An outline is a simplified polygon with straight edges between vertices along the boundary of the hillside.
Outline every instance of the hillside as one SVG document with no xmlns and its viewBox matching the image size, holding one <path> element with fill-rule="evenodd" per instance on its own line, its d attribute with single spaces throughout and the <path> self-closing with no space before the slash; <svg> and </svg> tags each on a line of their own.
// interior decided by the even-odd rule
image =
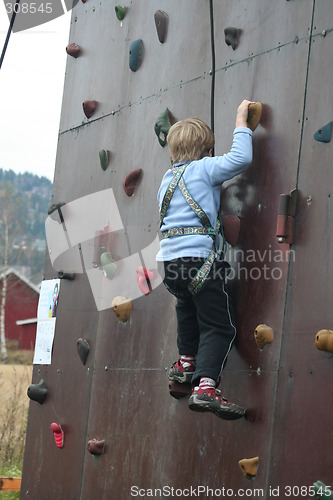
<svg viewBox="0 0 333 500">
<path fill-rule="evenodd" d="M 5 234 L 5 221 L 8 220 L 8 240 L 9 246 L 8 265 L 14 267 L 28 278 L 37 283 L 41 280 L 43 270 L 46 245 L 45 234 L 45 223 L 52 193 L 52 183 L 46 178 L 29 173 L 17 174 L 11 170 L 0 169 L 0 252 L 1 266 L 4 262 Z"/>
</svg>

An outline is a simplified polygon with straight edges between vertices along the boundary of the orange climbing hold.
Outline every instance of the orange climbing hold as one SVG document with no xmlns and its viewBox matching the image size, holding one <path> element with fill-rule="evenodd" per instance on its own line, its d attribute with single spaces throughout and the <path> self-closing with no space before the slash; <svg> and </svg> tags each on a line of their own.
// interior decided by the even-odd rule
<svg viewBox="0 0 333 500">
<path fill-rule="evenodd" d="M 254 104 L 250 104 L 248 110 L 248 118 L 247 123 L 249 128 L 253 131 L 256 129 L 260 122 L 261 117 L 262 113 L 262 104 L 259 102 L 255 102 Z"/>
<path fill-rule="evenodd" d="M 315 345 L 317 349 L 328 352 L 333 353 L 333 331 L 331 330 L 324 329 L 317 332 L 315 340 Z"/>
<path fill-rule="evenodd" d="M 259 324 L 255 330 L 254 334 L 255 340 L 259 348 L 262 349 L 268 344 L 272 343 L 274 339 L 274 334 L 272 328 L 264 324 Z"/>
<path fill-rule="evenodd" d="M 256 477 L 259 463 L 259 458 L 258 456 L 253 458 L 247 459 L 243 459 L 238 462 L 240 468 L 244 475 L 247 479 L 252 479 Z"/>
</svg>

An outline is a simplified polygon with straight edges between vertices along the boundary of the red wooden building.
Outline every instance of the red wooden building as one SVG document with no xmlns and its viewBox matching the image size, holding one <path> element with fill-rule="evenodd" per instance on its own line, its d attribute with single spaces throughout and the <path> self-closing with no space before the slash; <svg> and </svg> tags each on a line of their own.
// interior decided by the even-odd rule
<svg viewBox="0 0 333 500">
<path fill-rule="evenodd" d="M 39 298 L 39 287 L 34 284 L 28 279 L 13 268 L 9 268 L 6 273 L 7 279 L 7 288 L 5 314 L 5 331 L 6 339 L 19 341 L 19 349 L 25 349 L 30 350 L 34 349 L 36 336 L 37 318 L 37 310 Z M 0 278 L 0 291 L 2 298 L 3 273 Z"/>
</svg>

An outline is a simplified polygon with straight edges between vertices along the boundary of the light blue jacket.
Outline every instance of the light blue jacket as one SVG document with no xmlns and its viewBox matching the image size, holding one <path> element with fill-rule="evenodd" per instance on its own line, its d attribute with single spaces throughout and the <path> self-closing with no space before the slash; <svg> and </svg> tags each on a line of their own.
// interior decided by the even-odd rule
<svg viewBox="0 0 333 500">
<path fill-rule="evenodd" d="M 229 152 L 222 156 L 206 157 L 191 162 L 185 170 L 183 178 L 187 188 L 192 196 L 206 213 L 214 229 L 220 204 L 220 190 L 221 184 L 246 170 L 252 162 L 252 131 L 245 127 L 238 127 L 234 130 L 232 147 Z M 166 261 L 183 257 L 199 257 L 204 258 L 208 257 L 212 249 L 212 237 L 205 235 L 186 235 L 169 237 L 160 241 L 160 250 L 156 257 L 156 261 Z M 177 187 L 172 198 L 161 228 L 162 232 L 173 228 L 202 226 L 200 219 L 189 206 L 178 187 Z M 160 210 L 164 195 L 173 177 L 172 169 L 169 169 L 164 176 L 157 196 Z M 183 163 L 173 165 L 175 166 L 183 164 Z"/>
</svg>

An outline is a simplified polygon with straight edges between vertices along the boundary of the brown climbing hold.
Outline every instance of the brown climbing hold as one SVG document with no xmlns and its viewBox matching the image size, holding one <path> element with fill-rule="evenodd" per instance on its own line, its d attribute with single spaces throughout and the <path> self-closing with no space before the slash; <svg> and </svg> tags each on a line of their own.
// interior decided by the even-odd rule
<svg viewBox="0 0 333 500">
<path fill-rule="evenodd" d="M 135 188 L 142 174 L 143 170 L 141 169 L 136 169 L 129 173 L 123 180 L 123 187 L 127 196 L 131 197 L 134 193 Z"/>
<path fill-rule="evenodd" d="M 249 128 L 253 131 L 256 129 L 260 122 L 262 111 L 262 105 L 259 101 L 249 105 L 248 112 L 248 117 L 247 121 L 248 127 Z"/>
<path fill-rule="evenodd" d="M 253 458 L 247 459 L 243 459 L 238 462 L 240 468 L 247 479 L 252 479 L 256 477 L 258 468 L 259 461 L 259 457 L 258 456 Z"/>
<path fill-rule="evenodd" d="M 70 43 L 66 48 L 66 50 L 67 54 L 75 58 L 77 58 L 80 54 L 80 47 L 75 43 Z"/>
<path fill-rule="evenodd" d="M 97 102 L 94 100 L 87 100 L 83 102 L 83 110 L 85 115 L 89 120 L 94 113 L 97 107 Z"/>
<path fill-rule="evenodd" d="M 268 344 L 272 343 L 274 339 L 274 334 L 272 328 L 264 324 L 259 324 L 255 330 L 254 334 L 255 340 L 259 348 L 262 349 Z"/>
<path fill-rule="evenodd" d="M 111 306 L 119 321 L 123 323 L 127 322 L 130 316 L 132 308 L 132 301 L 129 299 L 123 296 L 116 296 L 113 300 Z"/>
<path fill-rule="evenodd" d="M 324 329 L 317 332 L 315 340 L 315 345 L 317 349 L 328 352 L 333 353 L 333 331 L 331 330 Z"/>
<path fill-rule="evenodd" d="M 190 395 L 192 391 L 192 387 L 191 384 L 187 383 L 179 383 L 176 381 L 169 381 L 169 391 L 170 395 L 176 399 L 180 399 L 182 398 Z"/>
<path fill-rule="evenodd" d="M 87 448 L 90 453 L 94 455 L 101 455 L 104 453 L 105 449 L 105 440 L 101 440 L 93 439 L 89 441 L 88 440 L 88 444 Z"/>
<path fill-rule="evenodd" d="M 234 215 L 226 215 L 222 216 L 222 222 L 223 232 L 225 239 L 232 247 L 236 245 L 238 239 L 240 227 L 240 219 L 238 216 Z"/>
</svg>

